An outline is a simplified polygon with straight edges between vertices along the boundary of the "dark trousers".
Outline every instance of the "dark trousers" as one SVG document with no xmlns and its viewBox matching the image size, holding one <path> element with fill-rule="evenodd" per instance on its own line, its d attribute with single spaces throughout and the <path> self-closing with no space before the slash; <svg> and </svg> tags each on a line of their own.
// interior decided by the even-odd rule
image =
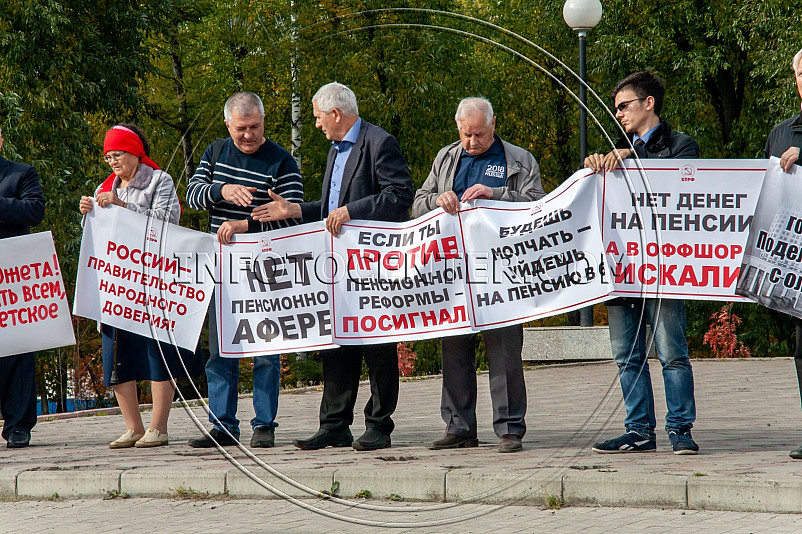
<svg viewBox="0 0 802 534">
<path fill-rule="evenodd" d="M 37 422 L 36 403 L 36 387 L 34 357 L 32 352 L 12 356 L 0 357 L 0 409 L 4 422 L 2 437 L 7 440 L 13 430 L 23 430 L 30 431 Z"/>
<path fill-rule="evenodd" d="M 507 327 L 483 331 L 489 367 L 490 391 L 493 410 L 493 429 L 499 437 L 508 434 L 523 437 L 526 431 L 525 418 L 527 402 L 521 355 L 523 340 L 523 329 L 521 324 Z M 477 401 L 476 352 L 476 334 L 446 337 L 441 340 L 443 382 L 441 404 L 441 415 L 446 425 L 446 433 L 464 437 L 477 437 L 476 407 Z"/>
<path fill-rule="evenodd" d="M 324 385 L 322 401 L 320 407 L 320 428 L 332 431 L 340 431 L 350 427 L 354 419 L 354 409 L 357 396 L 363 357 L 367 365 L 369 373 L 371 395 L 364 408 L 366 428 L 374 428 L 386 435 L 390 435 L 395 427 L 391 417 L 397 406 L 399 382 L 397 343 L 375 345 L 359 346 L 346 346 L 324 352 L 322 361 Z"/>
<path fill-rule="evenodd" d="M 802 319 L 797 318 L 795 322 L 795 332 L 796 336 L 795 345 L 794 359 L 797 375 L 799 387 L 800 395 L 802 398 Z"/>
</svg>

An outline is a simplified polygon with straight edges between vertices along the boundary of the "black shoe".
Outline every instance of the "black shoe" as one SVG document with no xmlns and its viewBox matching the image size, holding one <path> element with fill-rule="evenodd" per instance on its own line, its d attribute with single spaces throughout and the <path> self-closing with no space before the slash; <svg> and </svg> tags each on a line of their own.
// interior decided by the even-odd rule
<svg viewBox="0 0 802 534">
<path fill-rule="evenodd" d="M 802 459 L 802 445 L 799 446 L 799 447 L 793 450 L 789 453 L 789 456 L 794 459 Z"/>
<path fill-rule="evenodd" d="M 234 439 L 227 433 L 216 428 L 213 428 L 208 435 L 204 435 L 198 438 L 193 438 L 188 441 L 188 446 L 195 448 L 213 448 L 218 445 L 223 446 L 230 446 L 238 444 L 238 439 Z"/>
<path fill-rule="evenodd" d="M 21 429 L 17 429 L 12 431 L 7 440 L 7 448 L 21 448 L 28 447 L 30 442 L 30 431 Z"/>
<path fill-rule="evenodd" d="M 693 455 L 698 454 L 699 447 L 692 438 L 690 430 L 681 431 L 674 430 L 669 431 L 668 435 L 674 454 L 681 455 Z"/>
<path fill-rule="evenodd" d="M 254 427 L 254 431 L 250 443 L 250 447 L 257 448 L 269 448 L 274 447 L 275 440 L 273 427 L 263 426 Z"/>
<path fill-rule="evenodd" d="M 303 450 L 316 450 L 324 448 L 328 446 L 337 447 L 347 447 L 352 445 L 353 439 L 351 432 L 348 428 L 338 431 L 330 431 L 322 428 L 309 439 L 300 439 L 293 440 L 292 444 L 296 447 Z"/>
<path fill-rule="evenodd" d="M 351 444 L 353 448 L 358 451 L 371 451 L 391 447 L 391 440 L 389 435 L 385 435 L 375 428 L 368 428 L 364 434 Z"/>
<path fill-rule="evenodd" d="M 510 434 L 506 434 L 502 436 L 498 445 L 498 452 L 505 453 L 518 452 L 522 450 L 522 438 L 519 436 Z"/>
<path fill-rule="evenodd" d="M 634 431 L 630 431 L 618 437 L 594 444 L 592 450 L 599 453 L 621 453 L 644 452 L 656 452 L 656 440 L 654 437 L 648 438 L 641 435 Z"/>
<path fill-rule="evenodd" d="M 428 448 L 432 450 L 437 450 L 459 448 L 478 447 L 478 439 L 474 437 L 467 437 L 446 433 L 441 439 L 431 442 Z"/>
</svg>

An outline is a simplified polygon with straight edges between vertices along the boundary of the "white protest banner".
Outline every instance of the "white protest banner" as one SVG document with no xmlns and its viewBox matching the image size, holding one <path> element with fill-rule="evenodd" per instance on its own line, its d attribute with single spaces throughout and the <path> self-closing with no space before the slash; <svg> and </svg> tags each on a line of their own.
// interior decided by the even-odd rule
<svg viewBox="0 0 802 534">
<path fill-rule="evenodd" d="M 352 221 L 343 225 L 340 237 L 334 238 L 327 233 L 328 246 L 332 253 L 327 272 L 333 284 L 332 317 L 334 342 L 341 344 L 365 344 L 425 339 L 472 332 L 467 312 L 464 282 L 465 272 L 462 246 L 458 236 L 458 218 L 438 210 L 410 222 L 396 223 L 369 221 Z"/>
<path fill-rule="evenodd" d="M 802 189 L 800 185 L 802 170 L 798 165 L 793 165 L 789 173 L 782 171 L 778 158 L 772 157 L 769 161 L 762 189 L 749 234 L 737 287 L 737 293 L 771 309 L 802 318 L 802 302 L 799 297 L 802 286 L 802 218 Z"/>
<path fill-rule="evenodd" d="M 611 288 L 602 264 L 603 252 L 596 196 L 596 175 L 581 170 L 570 178 L 548 196 L 536 202 L 519 203 L 477 200 L 474 208 L 460 211 L 461 230 L 468 261 L 468 276 L 469 309 L 476 329 L 497 328 L 566 312 L 606 300 Z"/>
<path fill-rule="evenodd" d="M 621 296 L 737 301 L 735 288 L 747 236 L 766 168 L 766 160 L 726 160 L 626 159 L 626 168 L 604 173 L 600 203 L 603 236 L 608 269 L 614 285 L 614 295 Z"/>
<path fill-rule="evenodd" d="M 29 235 L 0 239 L 0 357 L 76 344 L 63 282 L 51 233 L 49 231 Z"/>
<path fill-rule="evenodd" d="M 74 308 L 74 314 L 147 337 L 175 344 L 194 351 L 203 325 L 214 281 L 204 270 L 199 259 L 214 257 L 215 238 L 211 235 L 190 230 L 116 206 L 101 208 L 96 205 L 87 215 L 82 238 Z"/>
<path fill-rule="evenodd" d="M 216 287 L 215 302 L 220 354 L 224 357 L 241 357 L 318 350 L 336 347 L 331 341 L 330 284 L 324 283 L 316 268 L 323 268 L 324 238 L 328 237 L 324 221 L 262 233 L 235 235 L 232 244 L 219 246 L 219 283 Z"/>
</svg>

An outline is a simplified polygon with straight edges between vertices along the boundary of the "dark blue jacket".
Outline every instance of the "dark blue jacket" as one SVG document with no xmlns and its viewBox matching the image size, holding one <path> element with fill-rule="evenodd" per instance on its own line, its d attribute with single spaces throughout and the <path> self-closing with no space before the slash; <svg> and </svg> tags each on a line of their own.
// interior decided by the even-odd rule
<svg viewBox="0 0 802 534">
<path fill-rule="evenodd" d="M 44 217 L 45 203 L 37 172 L 33 167 L 10 161 L 0 157 L 0 238 L 4 238 L 24 235 L 30 233 L 30 227 L 40 224 Z"/>
<path fill-rule="evenodd" d="M 363 120 L 356 142 L 352 148 L 345 165 L 343 175 L 338 207 L 347 206 L 350 218 L 355 219 L 400 222 L 409 219 L 408 211 L 412 203 L 414 189 L 407 164 L 401 152 L 397 140 L 390 134 L 381 128 Z M 322 188 L 322 197 L 320 201 L 301 203 L 303 222 L 310 222 L 327 219 L 328 214 L 328 199 L 334 162 L 337 151 L 333 146 L 329 152 Z"/>
</svg>

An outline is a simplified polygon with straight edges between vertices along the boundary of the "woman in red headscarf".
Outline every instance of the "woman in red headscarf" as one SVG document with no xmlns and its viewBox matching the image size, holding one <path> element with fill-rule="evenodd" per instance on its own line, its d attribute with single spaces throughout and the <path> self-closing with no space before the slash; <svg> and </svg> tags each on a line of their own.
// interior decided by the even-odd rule
<svg viewBox="0 0 802 534">
<path fill-rule="evenodd" d="M 125 433 L 109 444 L 110 449 L 160 446 L 168 444 L 167 423 L 175 389 L 172 377 L 186 376 L 185 365 L 189 375 L 200 373 L 202 369 L 200 355 L 174 346 L 102 324 L 104 384 L 113 388 L 126 425 Z M 110 165 L 113 172 L 95 191 L 95 202 L 102 208 L 114 205 L 177 224 L 181 210 L 172 177 L 161 169 L 150 158 L 150 145 L 143 131 L 133 124 L 120 124 L 107 131 L 104 143 L 104 158 Z M 145 431 L 140 413 L 136 384 L 136 380 L 151 380 L 153 409 L 150 427 Z M 92 199 L 85 196 L 80 200 L 80 211 L 84 215 L 93 209 Z"/>
</svg>

